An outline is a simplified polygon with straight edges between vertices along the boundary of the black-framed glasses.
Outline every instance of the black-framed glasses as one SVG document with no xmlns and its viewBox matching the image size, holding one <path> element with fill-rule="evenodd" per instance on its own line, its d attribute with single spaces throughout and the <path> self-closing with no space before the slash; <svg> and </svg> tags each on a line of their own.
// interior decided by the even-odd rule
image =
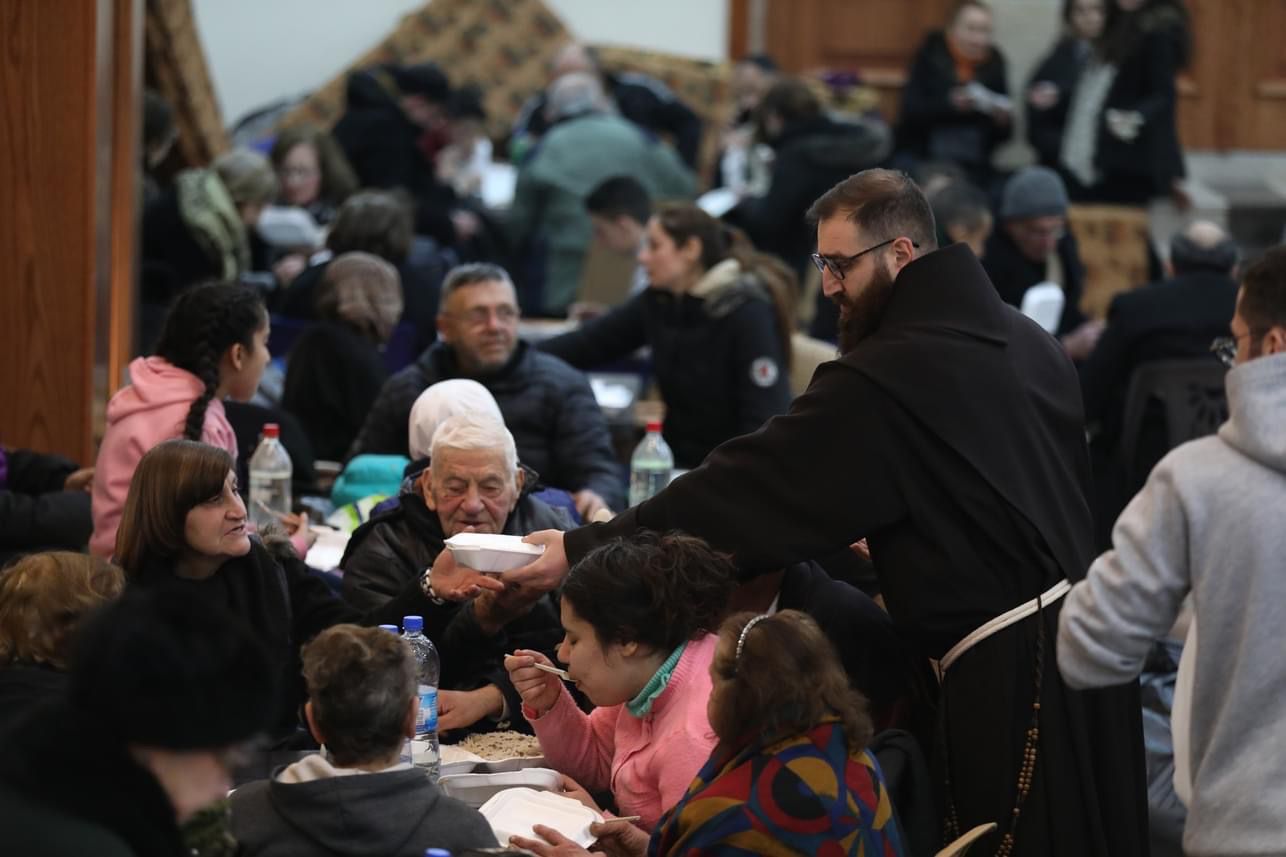
<svg viewBox="0 0 1286 857">
<path fill-rule="evenodd" d="M 1230 368 L 1235 367 L 1239 341 L 1243 338 L 1253 336 L 1255 332 L 1251 331 L 1237 336 L 1230 336 L 1215 338 L 1208 349 L 1225 365 Z"/>
<path fill-rule="evenodd" d="M 890 244 L 897 240 L 901 235 L 881 242 L 853 255 L 844 257 L 829 257 L 814 253 L 809 256 L 818 270 L 824 274 L 828 269 L 836 279 L 843 281 L 847 272 L 860 257 Z M 920 245 L 915 242 L 911 242 L 913 248 L 918 249 Z"/>
</svg>

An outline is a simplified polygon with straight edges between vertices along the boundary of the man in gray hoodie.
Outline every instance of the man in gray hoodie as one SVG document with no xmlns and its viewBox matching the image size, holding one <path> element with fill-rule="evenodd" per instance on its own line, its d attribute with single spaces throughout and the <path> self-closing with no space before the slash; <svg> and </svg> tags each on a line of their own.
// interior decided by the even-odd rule
<svg viewBox="0 0 1286 857">
<path fill-rule="evenodd" d="M 386 630 L 343 624 L 326 629 L 303 649 L 303 671 L 310 697 L 304 708 L 308 726 L 328 753 L 311 755 L 276 772 L 272 780 L 252 783 L 235 791 L 231 799 L 231 827 L 245 857 L 292 857 L 299 854 L 378 855 L 382 857 L 421 857 L 428 848 L 443 848 L 453 852 L 497 845 L 488 821 L 477 811 L 443 794 L 424 772 L 399 759 L 405 740 L 413 735 L 417 705 L 414 659 L 404 642 Z"/>
<path fill-rule="evenodd" d="M 1137 677 L 1154 640 L 1167 634 L 1190 592 L 1193 618 L 1180 672 L 1174 716 L 1177 790 L 1190 807 L 1183 852 L 1196 857 L 1286 853 L 1286 756 L 1279 750 L 1286 733 L 1286 661 L 1282 657 L 1281 627 L 1286 616 L 1286 561 L 1283 557 L 1282 510 L 1286 505 L 1286 276 L 1286 245 L 1272 249 L 1243 278 L 1229 337 L 1215 345 L 1220 357 L 1233 366 L 1226 380 L 1230 417 L 1217 434 L 1185 444 L 1164 457 L 1114 526 L 1113 549 L 1101 556 L 1068 595 L 1060 619 L 1057 662 L 1067 683 L 1077 689 L 1121 684 Z M 1179 702 L 1190 678 L 1189 703 Z"/>
</svg>

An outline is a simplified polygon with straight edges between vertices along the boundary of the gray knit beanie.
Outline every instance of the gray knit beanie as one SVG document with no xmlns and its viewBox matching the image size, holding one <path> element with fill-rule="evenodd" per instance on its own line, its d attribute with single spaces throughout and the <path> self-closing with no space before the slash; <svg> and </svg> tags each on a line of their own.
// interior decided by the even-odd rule
<svg viewBox="0 0 1286 857">
<path fill-rule="evenodd" d="M 1009 178 L 1004 188 L 999 219 L 1006 221 L 1058 215 L 1066 215 L 1069 203 L 1066 187 L 1062 179 L 1055 171 L 1043 166 L 1033 166 L 1022 169 Z"/>
</svg>

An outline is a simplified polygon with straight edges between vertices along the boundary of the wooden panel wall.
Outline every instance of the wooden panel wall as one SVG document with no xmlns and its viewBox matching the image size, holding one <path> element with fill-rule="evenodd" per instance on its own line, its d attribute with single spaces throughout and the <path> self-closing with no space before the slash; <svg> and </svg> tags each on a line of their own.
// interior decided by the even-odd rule
<svg viewBox="0 0 1286 857">
<path fill-rule="evenodd" d="M 114 62 L 119 20 L 129 22 L 135 0 L 5 0 L 0 6 L 0 100 L 6 113 L 0 127 L 0 337 L 4 349 L 0 372 L 0 442 L 63 454 L 83 462 L 91 462 L 96 362 L 100 380 L 106 377 L 108 361 L 122 359 L 112 351 L 128 341 L 128 312 L 101 317 L 98 308 L 111 304 L 112 260 L 128 265 L 133 235 L 113 234 L 109 227 L 114 187 L 119 212 L 131 215 L 134 203 L 121 196 L 121 182 L 133 183 L 135 154 L 122 152 L 120 161 L 113 161 L 111 115 L 118 110 L 126 126 L 133 124 L 135 92 L 114 80 L 130 66 Z M 120 227 L 132 231 L 132 220 L 123 216 Z M 112 336 L 111 324 L 125 325 Z M 117 272 L 116 281 L 130 278 Z"/>
</svg>

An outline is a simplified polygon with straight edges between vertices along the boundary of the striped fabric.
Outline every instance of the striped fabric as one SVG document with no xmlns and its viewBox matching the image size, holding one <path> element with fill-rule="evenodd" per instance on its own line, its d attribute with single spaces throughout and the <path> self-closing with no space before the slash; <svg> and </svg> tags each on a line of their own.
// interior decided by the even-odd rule
<svg viewBox="0 0 1286 857">
<path fill-rule="evenodd" d="M 829 855 L 861 855 L 865 857 L 903 857 L 902 840 L 877 761 L 867 752 L 850 756 L 840 722 L 826 721 L 808 732 L 765 747 L 753 744 L 732 756 L 717 748 L 678 805 L 664 816 L 651 839 L 650 855 Z"/>
</svg>

